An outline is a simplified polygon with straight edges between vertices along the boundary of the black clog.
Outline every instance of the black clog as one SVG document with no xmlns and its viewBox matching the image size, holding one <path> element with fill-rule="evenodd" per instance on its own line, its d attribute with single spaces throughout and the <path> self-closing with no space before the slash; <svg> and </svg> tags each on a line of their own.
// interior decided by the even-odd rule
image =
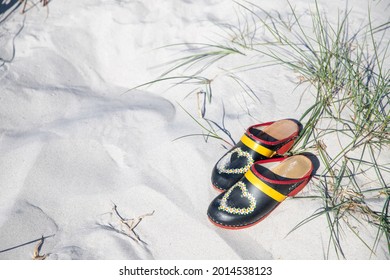
<svg viewBox="0 0 390 280">
<path fill-rule="evenodd" d="M 211 178 L 212 184 L 217 190 L 224 191 L 234 185 L 247 172 L 254 162 L 272 157 L 276 155 L 281 155 L 287 152 L 293 145 L 300 132 L 301 124 L 295 120 L 285 119 L 277 121 L 259 124 L 249 127 L 238 143 L 219 160 L 214 167 Z"/>
<path fill-rule="evenodd" d="M 216 197 L 211 203 L 208 209 L 208 216 L 211 222 L 217 226 L 229 229 L 240 229 L 255 225 L 266 217 L 283 201 L 287 198 L 296 195 L 309 182 L 313 168 L 312 161 L 307 157 L 303 155 L 297 155 L 286 158 L 276 158 L 259 161 L 254 163 L 241 179 L 225 192 Z"/>
</svg>

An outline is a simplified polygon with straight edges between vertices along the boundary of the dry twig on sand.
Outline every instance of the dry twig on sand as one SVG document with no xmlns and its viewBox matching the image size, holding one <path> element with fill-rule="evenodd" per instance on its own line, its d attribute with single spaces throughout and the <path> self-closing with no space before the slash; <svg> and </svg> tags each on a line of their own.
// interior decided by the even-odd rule
<svg viewBox="0 0 390 280">
<path fill-rule="evenodd" d="M 120 222 L 122 227 L 120 230 L 122 233 L 128 236 L 133 239 L 135 239 L 131 236 L 134 235 L 136 240 L 139 242 L 143 242 L 135 231 L 135 229 L 141 222 L 145 217 L 154 215 L 154 209 L 151 213 L 147 213 L 136 218 L 129 219 L 123 218 L 123 216 L 118 212 L 117 205 L 114 204 L 112 211 L 117 217 L 118 218 Z"/>
<path fill-rule="evenodd" d="M 42 260 L 46 259 L 47 255 L 47 254 L 40 255 L 40 251 L 42 248 L 44 241 L 44 237 L 42 236 L 39 242 L 36 246 L 34 250 L 32 259 L 35 260 Z"/>
</svg>

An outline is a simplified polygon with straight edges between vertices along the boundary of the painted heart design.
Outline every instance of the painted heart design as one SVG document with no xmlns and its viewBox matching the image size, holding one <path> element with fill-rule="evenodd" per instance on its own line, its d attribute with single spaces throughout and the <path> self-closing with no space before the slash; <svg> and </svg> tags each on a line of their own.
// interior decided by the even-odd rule
<svg viewBox="0 0 390 280">
<path fill-rule="evenodd" d="M 239 182 L 232 186 L 224 195 L 221 200 L 220 206 L 218 208 L 219 210 L 224 211 L 231 214 L 240 215 L 246 215 L 251 213 L 255 210 L 256 204 L 256 200 L 254 196 L 248 192 L 246 185 L 243 182 L 239 181 Z M 230 195 L 235 188 L 240 188 L 242 193 L 242 197 L 247 198 L 249 202 L 249 207 L 245 208 L 231 207 L 227 205 L 227 202 L 230 196 Z"/>
<path fill-rule="evenodd" d="M 251 166 L 253 165 L 254 161 L 252 157 L 249 153 L 244 151 L 240 148 L 236 148 L 230 152 L 226 154 L 226 155 L 220 162 L 217 167 L 217 169 L 219 173 L 233 174 L 243 174 L 250 169 Z M 231 158 L 233 154 L 237 154 L 238 157 L 245 157 L 247 160 L 247 164 L 239 168 L 227 168 L 230 163 L 230 158 Z"/>
</svg>

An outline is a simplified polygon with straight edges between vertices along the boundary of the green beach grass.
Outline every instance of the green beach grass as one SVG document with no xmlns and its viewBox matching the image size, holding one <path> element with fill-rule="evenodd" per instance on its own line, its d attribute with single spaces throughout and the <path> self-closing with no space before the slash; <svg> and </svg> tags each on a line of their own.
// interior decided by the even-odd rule
<svg viewBox="0 0 390 280">
<path fill-rule="evenodd" d="M 350 24 L 350 11 L 339 12 L 336 23 L 331 23 L 316 2 L 310 10 L 310 15 L 298 14 L 290 2 L 288 4 L 288 16 L 284 16 L 275 11 L 267 11 L 252 3 L 246 1 L 245 4 L 236 3 L 239 10 L 237 24 L 225 24 L 220 26 L 221 34 L 220 42 L 172 45 L 186 49 L 189 53 L 167 64 L 167 70 L 157 79 L 142 85 L 151 85 L 165 81 L 174 81 L 175 85 L 186 84 L 192 88 L 191 93 L 206 95 L 208 102 L 212 102 L 214 80 L 223 77 L 233 84 L 238 85 L 257 103 L 257 98 L 251 86 L 239 77 L 238 73 L 255 72 L 261 68 L 272 66 L 286 67 L 299 77 L 298 87 L 305 87 L 304 94 L 312 94 L 315 98 L 315 102 L 309 106 L 300 118 L 304 128 L 291 153 L 313 152 L 320 158 L 321 168 L 315 176 L 315 194 L 308 196 L 299 196 L 298 199 L 320 199 L 322 206 L 317 211 L 300 222 L 292 231 L 319 217 L 326 217 L 329 230 L 329 238 L 324 257 L 328 259 L 332 251 L 340 258 L 347 258 L 343 249 L 343 233 L 346 229 L 352 232 L 366 247 L 371 257 L 375 254 L 379 244 L 386 244 L 390 254 L 390 232 L 389 217 L 390 191 L 389 187 L 390 167 L 388 160 L 380 156 L 383 151 L 388 152 L 390 141 L 389 118 L 390 100 L 390 73 L 387 67 L 389 58 L 389 37 L 386 30 L 390 27 L 390 21 L 374 25 L 370 17 L 357 30 L 353 30 Z M 227 143 L 234 143 L 229 132 L 221 125 L 206 118 L 203 113 L 208 103 L 199 102 L 199 116 L 195 117 L 186 111 L 195 122 L 202 128 L 201 136 L 215 138 Z M 254 57 L 253 63 L 244 63 L 226 72 L 223 61 L 230 56 Z M 374 240 L 367 240 L 358 231 L 358 225 L 375 228 L 376 234 Z M 208 68 L 221 69 L 220 74 L 212 77 L 207 74 Z M 301 19 L 305 16 L 312 20 L 309 26 L 303 24 Z M 332 138 L 332 149 L 326 148 L 326 142 Z M 200 135 L 196 133 L 187 136 Z M 261 55 L 264 59 L 257 59 Z"/>
</svg>

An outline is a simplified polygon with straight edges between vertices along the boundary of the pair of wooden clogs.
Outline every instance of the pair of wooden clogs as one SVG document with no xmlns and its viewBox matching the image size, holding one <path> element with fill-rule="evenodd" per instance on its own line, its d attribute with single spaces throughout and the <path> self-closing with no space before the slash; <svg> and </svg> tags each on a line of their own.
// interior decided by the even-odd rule
<svg viewBox="0 0 390 280">
<path fill-rule="evenodd" d="M 217 162 L 212 173 L 212 185 L 222 193 L 213 200 L 208 209 L 208 216 L 211 222 L 219 227 L 231 229 L 238 229 L 251 226 L 261 221 L 266 217 L 284 200 L 297 194 L 310 180 L 313 169 L 312 161 L 304 155 L 296 155 L 288 157 L 282 157 L 293 145 L 298 136 L 302 126 L 298 121 L 287 119 L 260 124 L 249 127 L 238 143 Z"/>
</svg>

